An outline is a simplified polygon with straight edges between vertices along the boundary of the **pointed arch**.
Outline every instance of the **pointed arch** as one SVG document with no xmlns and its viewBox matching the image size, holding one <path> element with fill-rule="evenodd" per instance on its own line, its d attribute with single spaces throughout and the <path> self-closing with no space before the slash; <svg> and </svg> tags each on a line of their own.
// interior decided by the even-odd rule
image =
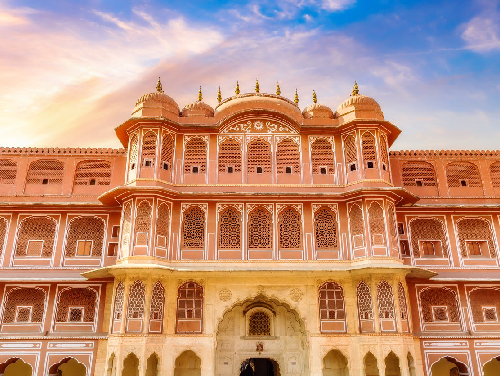
<svg viewBox="0 0 500 376">
<path fill-rule="evenodd" d="M 158 376 L 158 367 L 159 359 L 158 355 L 154 352 L 148 357 L 146 367 L 146 371 L 145 376 Z"/>
<path fill-rule="evenodd" d="M 157 211 L 157 217 L 155 226 L 156 242 L 156 246 L 162 248 L 167 248 L 169 243 L 170 223 L 170 210 L 168 204 L 162 201 L 158 206 Z"/>
<path fill-rule="evenodd" d="M 323 138 L 317 138 L 311 145 L 311 154 L 312 174 L 323 174 L 321 168 L 325 168 L 324 173 L 331 175 L 335 175 L 335 161 L 334 156 L 333 145 L 327 139 Z"/>
<path fill-rule="evenodd" d="M 185 143 L 184 158 L 184 173 L 190 173 L 194 172 L 193 167 L 197 167 L 200 174 L 206 174 L 207 154 L 207 142 L 203 138 L 199 137 L 194 137 Z"/>
<path fill-rule="evenodd" d="M 177 304 L 177 318 L 176 333 L 202 333 L 203 307 L 204 298 L 203 295 L 203 287 L 194 281 L 183 283 L 178 289 Z"/>
<path fill-rule="evenodd" d="M 362 153 L 363 161 L 365 165 L 369 162 L 373 162 L 373 168 L 376 168 L 377 164 L 376 142 L 375 138 L 371 132 L 364 132 L 361 137 L 362 147 Z"/>
<path fill-rule="evenodd" d="M 123 365 L 122 376 L 139 376 L 139 358 L 132 352 L 127 355 L 127 357 L 125 357 L 123 361 Z"/>
<path fill-rule="evenodd" d="M 271 144 L 263 139 L 259 138 L 251 141 L 247 146 L 247 173 L 252 174 L 258 173 L 259 166 L 262 170 L 262 173 L 266 174 L 270 174 L 272 171 L 272 159 Z"/>
<path fill-rule="evenodd" d="M 174 143 L 174 139 L 171 134 L 165 132 L 162 139 L 161 150 L 161 164 L 162 162 L 161 168 L 166 171 L 171 171 L 173 168 Z"/>
<path fill-rule="evenodd" d="M 143 166 L 148 167 L 154 167 L 156 164 L 157 137 L 156 133 L 152 131 L 147 131 L 143 136 L 142 143 L 142 147 L 141 162 Z"/>
<path fill-rule="evenodd" d="M 143 200 L 137 205 L 134 230 L 135 232 L 135 246 L 148 246 L 149 242 L 149 238 L 151 227 L 152 211 L 152 207 L 150 202 Z"/>
<path fill-rule="evenodd" d="M 240 173 L 242 169 L 242 147 L 241 143 L 238 139 L 232 138 L 227 138 L 226 140 L 219 144 L 218 163 L 218 167 L 219 173 L 223 173 L 228 172 L 228 167 L 232 167 L 234 173 Z"/>
<path fill-rule="evenodd" d="M 422 312 L 422 318 L 424 322 L 446 322 L 459 323 L 460 319 L 460 313 L 458 300 L 456 292 L 446 287 L 428 287 L 420 291 L 419 294 Z"/>
<path fill-rule="evenodd" d="M 51 257 L 54 249 L 56 233 L 57 222 L 54 218 L 47 216 L 31 216 L 23 219 L 19 224 L 15 251 L 15 256 L 28 256 Z"/>
<path fill-rule="evenodd" d="M 123 307 L 124 301 L 124 295 L 125 289 L 124 284 L 123 282 L 119 282 L 115 290 L 114 306 L 114 310 L 113 317 L 115 321 L 120 321 L 122 318 Z"/>
<path fill-rule="evenodd" d="M 349 227 L 352 241 L 351 242 L 353 248 L 359 248 L 365 246 L 364 237 L 364 224 L 363 215 L 361 207 L 357 204 L 353 204 L 350 209 L 349 214 Z"/>
<path fill-rule="evenodd" d="M 181 247 L 184 249 L 203 249 L 205 244 L 205 231 L 206 223 L 205 212 L 197 206 L 194 205 L 185 210 L 182 216 L 181 233 L 181 240 L 182 238 Z"/>
<path fill-rule="evenodd" d="M 374 356 L 372 352 L 367 352 L 363 359 L 365 376 L 380 376 L 380 374 L 378 366 L 376 357 Z"/>
<path fill-rule="evenodd" d="M 289 138 L 285 138 L 277 144 L 276 149 L 276 170 L 277 174 L 286 174 L 286 167 L 291 167 L 291 173 L 296 174 L 300 174 L 300 148 L 298 144 L 293 140 Z"/>
<path fill-rule="evenodd" d="M 388 282 L 383 279 L 377 286 L 377 296 L 379 312 L 379 318 L 384 319 L 394 319 L 395 317 L 394 298 L 392 288 Z"/>
<path fill-rule="evenodd" d="M 345 304 L 342 286 L 335 282 L 324 282 L 319 288 L 319 304 L 320 326 L 320 330 L 322 333 L 335 332 L 345 332 L 345 321 L 346 317 L 345 312 Z"/>
<path fill-rule="evenodd" d="M 302 222 L 301 213 L 294 208 L 289 206 L 280 211 L 278 218 L 278 228 L 279 232 L 278 236 L 279 240 L 279 249 L 302 249 Z"/>
<path fill-rule="evenodd" d="M 370 234 L 373 247 L 374 246 L 386 246 L 386 233 L 384 217 L 384 212 L 381 205 L 377 202 L 372 202 L 368 210 L 368 214 Z"/>
<path fill-rule="evenodd" d="M 89 287 L 83 288 L 75 288 L 69 287 L 60 291 L 57 298 L 56 321 L 60 323 L 69 322 L 82 322 L 93 323 L 95 319 L 97 299 L 97 291 L 94 289 Z"/>
<path fill-rule="evenodd" d="M 130 287 L 129 291 L 127 313 L 127 319 L 142 319 L 144 315 L 145 291 L 145 287 L 144 283 L 140 280 L 136 280 Z"/>
<path fill-rule="evenodd" d="M 314 212 L 314 232 L 315 248 L 318 250 L 329 250 L 338 248 L 338 225 L 336 212 L 327 206 L 323 206 Z"/>
<path fill-rule="evenodd" d="M 323 371 L 322 376 L 349 376 L 348 362 L 346 357 L 341 351 L 337 350 L 332 350 L 327 353 L 323 359 Z"/>
<path fill-rule="evenodd" d="M 182 353 L 175 359 L 175 363 L 174 374 L 176 376 L 201 376 L 201 360 L 196 353 L 191 350 L 187 350 Z"/>
<path fill-rule="evenodd" d="M 387 146 L 387 140 L 385 136 L 381 135 L 379 139 L 380 149 L 381 160 L 383 164 L 383 168 L 386 170 L 390 169 L 389 168 L 389 162 Z"/>
<path fill-rule="evenodd" d="M 135 179 L 137 175 L 138 152 L 138 137 L 136 133 L 134 133 L 131 137 L 129 143 L 129 181 Z"/>
<path fill-rule="evenodd" d="M 165 298 L 165 289 L 163 285 L 159 280 L 153 286 L 151 299 L 150 314 L 150 326 L 149 331 L 154 332 L 161 333 L 162 331 L 164 314 Z"/>
<path fill-rule="evenodd" d="M 457 220 L 456 225 L 460 245 L 460 249 L 462 257 L 468 257 L 476 255 L 484 256 L 492 258 L 496 257 L 495 241 L 494 240 L 491 222 L 484 218 L 470 218 L 464 217 Z M 475 249 L 470 246 L 478 244 Z M 478 249 L 479 254 L 476 253 Z M 476 249 L 476 252 L 472 251 Z"/>
<path fill-rule="evenodd" d="M 444 257 L 449 257 L 449 245 L 446 234 L 447 234 L 445 224 L 441 219 L 432 217 L 434 218 L 415 218 L 410 221 L 409 225 L 410 231 L 409 235 L 414 257 L 421 257 L 425 255 L 424 250 L 425 242 L 431 241 L 435 243 L 437 241 L 438 243 L 434 245 L 435 254 L 439 253 L 441 248 Z"/>
<path fill-rule="evenodd" d="M 271 212 L 264 207 L 259 206 L 248 212 L 248 249 L 272 249 L 273 245 L 273 217 Z"/>
<path fill-rule="evenodd" d="M 401 376 L 400 361 L 398 356 L 392 351 L 386 356 L 385 361 L 385 376 Z"/>
<path fill-rule="evenodd" d="M 46 293 L 42 288 L 34 287 L 30 288 L 26 287 L 16 287 L 7 292 L 6 296 L 4 299 L 3 318 L 2 323 L 9 323 L 22 322 L 27 323 L 42 323 L 45 311 Z"/>
<path fill-rule="evenodd" d="M 355 137 L 352 135 L 348 135 L 344 140 L 344 157 L 346 165 L 346 172 L 354 171 L 357 169 L 358 161 L 357 149 Z"/>
<path fill-rule="evenodd" d="M 132 206 L 130 202 L 126 203 L 123 209 L 122 219 L 122 223 L 121 230 L 122 228 L 121 238 L 120 255 L 122 258 L 130 255 L 130 246 L 131 232 L 132 210 Z"/>
<path fill-rule="evenodd" d="M 373 319 L 373 306 L 370 288 L 363 280 L 358 284 L 357 289 L 358 315 L 360 320 L 368 320 Z"/>
<path fill-rule="evenodd" d="M 219 213 L 219 220 L 218 222 L 219 232 L 218 249 L 241 249 L 241 240 L 242 222 L 241 213 L 236 208 L 232 206 L 228 206 Z"/>
</svg>

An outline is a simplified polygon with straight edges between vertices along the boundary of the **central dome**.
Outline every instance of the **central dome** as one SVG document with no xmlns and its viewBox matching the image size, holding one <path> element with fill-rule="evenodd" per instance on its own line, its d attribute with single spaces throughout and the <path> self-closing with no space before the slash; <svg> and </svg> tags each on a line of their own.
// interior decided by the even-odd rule
<svg viewBox="0 0 500 376">
<path fill-rule="evenodd" d="M 356 82 L 353 91 L 350 97 L 339 105 L 336 111 L 337 117 L 341 118 L 344 123 L 355 119 L 369 119 L 384 120 L 384 116 L 380 106 L 376 100 L 370 97 L 360 94 Z"/>
<path fill-rule="evenodd" d="M 163 92 L 160 80 L 158 80 L 157 91 L 143 95 L 136 102 L 131 115 L 133 117 L 158 117 L 177 118 L 179 115 L 179 106 L 172 98 Z"/>
</svg>

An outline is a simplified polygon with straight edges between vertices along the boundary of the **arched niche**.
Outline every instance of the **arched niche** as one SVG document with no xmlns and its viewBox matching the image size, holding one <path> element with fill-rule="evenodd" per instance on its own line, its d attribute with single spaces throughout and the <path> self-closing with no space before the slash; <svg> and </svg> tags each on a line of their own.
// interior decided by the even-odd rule
<svg viewBox="0 0 500 376">
<path fill-rule="evenodd" d="M 201 376 L 201 360 L 196 353 L 190 350 L 187 350 L 182 353 L 176 358 L 175 363 L 174 376 Z"/>
<path fill-rule="evenodd" d="M 495 376 L 500 375 L 500 356 L 493 358 L 489 361 L 484 364 L 483 369 L 483 376 Z"/>
<path fill-rule="evenodd" d="M 365 376 L 380 376 L 379 367 L 378 369 L 377 361 L 376 357 L 370 352 L 368 352 L 365 356 L 363 361 L 364 365 L 364 371 Z"/>
<path fill-rule="evenodd" d="M 75 358 L 69 357 L 63 359 L 59 362 L 52 365 L 49 369 L 49 376 L 87 376 L 87 369 L 85 365 L 79 362 Z"/>
<path fill-rule="evenodd" d="M 465 364 L 458 361 L 452 357 L 444 357 L 432 364 L 431 369 L 431 376 L 451 376 L 455 375 L 465 376 L 470 375 L 467 367 Z"/>
<path fill-rule="evenodd" d="M 0 375 L 7 376 L 32 376 L 33 373 L 31 365 L 27 363 L 22 359 L 18 358 L 11 358 L 5 362 L 0 365 Z"/>
<path fill-rule="evenodd" d="M 323 359 L 323 376 L 349 376 L 348 363 L 347 358 L 338 350 L 330 350 Z"/>
<path fill-rule="evenodd" d="M 139 360 L 135 354 L 133 353 L 129 353 L 123 362 L 123 366 L 122 375 L 120 376 L 139 376 Z"/>
</svg>

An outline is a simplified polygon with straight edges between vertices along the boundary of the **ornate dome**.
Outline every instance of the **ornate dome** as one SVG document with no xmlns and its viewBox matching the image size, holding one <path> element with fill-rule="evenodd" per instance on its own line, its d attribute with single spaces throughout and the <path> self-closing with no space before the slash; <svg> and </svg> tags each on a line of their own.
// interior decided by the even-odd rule
<svg viewBox="0 0 500 376">
<path fill-rule="evenodd" d="M 384 120 L 384 116 L 380 106 L 377 101 L 370 97 L 360 94 L 356 82 L 353 91 L 350 97 L 338 106 L 336 112 L 338 117 L 343 117 L 345 122 L 355 119 L 371 119 Z"/>
<path fill-rule="evenodd" d="M 214 115 L 214 109 L 209 105 L 201 101 L 196 101 L 185 106 L 182 111 L 182 116 L 198 116 L 213 117 Z"/>
<path fill-rule="evenodd" d="M 143 95 L 137 100 L 132 113 L 132 117 L 172 117 L 170 116 L 179 117 L 179 106 L 172 98 L 163 92 L 161 83 L 159 78 L 157 86 L 157 91 Z"/>
<path fill-rule="evenodd" d="M 313 90 L 313 104 L 308 106 L 303 110 L 302 114 L 306 119 L 315 118 L 333 118 L 333 111 L 328 107 L 324 105 L 317 103 L 317 97 L 315 92 Z"/>
</svg>

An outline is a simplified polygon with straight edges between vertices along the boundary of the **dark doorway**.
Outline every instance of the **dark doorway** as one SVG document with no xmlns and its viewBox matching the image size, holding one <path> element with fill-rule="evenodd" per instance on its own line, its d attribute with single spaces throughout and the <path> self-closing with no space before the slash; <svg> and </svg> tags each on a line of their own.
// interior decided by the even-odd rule
<svg viewBox="0 0 500 376">
<path fill-rule="evenodd" d="M 273 360 L 266 358 L 252 358 L 244 361 L 241 366 L 240 372 L 240 376 L 280 376 L 279 367 L 277 363 Z"/>
</svg>

